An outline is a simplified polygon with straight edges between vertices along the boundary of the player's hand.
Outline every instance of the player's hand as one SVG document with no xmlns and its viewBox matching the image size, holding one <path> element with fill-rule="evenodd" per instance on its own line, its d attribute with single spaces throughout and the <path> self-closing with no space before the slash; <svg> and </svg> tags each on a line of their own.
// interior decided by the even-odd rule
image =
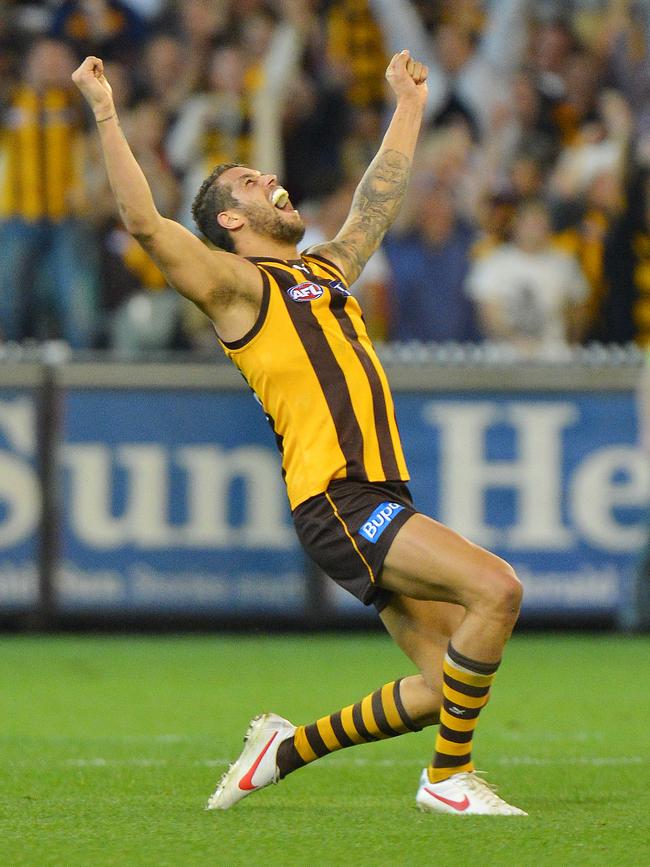
<svg viewBox="0 0 650 867">
<path fill-rule="evenodd" d="M 416 99 L 422 107 L 426 102 L 428 91 L 428 87 L 426 82 L 428 74 L 428 68 L 422 63 L 411 58 L 409 50 L 405 50 L 393 56 L 386 71 L 386 77 L 398 100 L 405 99 Z"/>
<path fill-rule="evenodd" d="M 111 86 L 104 75 L 103 61 L 99 58 L 92 56 L 88 56 L 72 75 L 72 80 L 79 89 L 95 114 L 95 118 L 100 118 L 114 111 L 114 106 Z"/>
</svg>

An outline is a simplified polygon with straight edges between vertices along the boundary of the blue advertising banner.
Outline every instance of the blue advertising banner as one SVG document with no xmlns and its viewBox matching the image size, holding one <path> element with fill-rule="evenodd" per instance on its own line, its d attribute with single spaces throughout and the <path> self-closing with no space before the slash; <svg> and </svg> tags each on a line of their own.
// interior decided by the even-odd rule
<svg viewBox="0 0 650 867">
<path fill-rule="evenodd" d="M 525 586 L 523 613 L 611 615 L 623 607 L 639 551 L 647 535 L 647 511 L 650 494 L 650 470 L 647 459 L 638 446 L 636 401 L 633 392 L 471 394 L 435 398 L 412 394 L 398 394 L 397 410 L 413 480 L 411 486 L 417 507 L 501 556 L 514 566 Z"/>
<path fill-rule="evenodd" d="M 59 608 L 67 612 L 92 611 L 150 613 L 303 615 L 305 608 L 305 563 L 293 531 L 275 443 L 257 403 L 247 392 L 83 389 L 69 391 L 65 398 L 64 447 L 62 451 L 64 517 L 61 567 L 58 576 Z M 636 403 L 632 392 L 484 393 L 469 392 L 455 396 L 397 393 L 397 412 L 412 479 L 411 487 L 417 507 L 512 562 L 525 585 L 524 612 L 530 615 L 613 616 L 625 603 L 629 579 L 645 537 L 650 484 L 649 466 L 637 445 Z M 330 583 L 326 596 L 340 614 L 364 614 L 358 602 Z"/>
<path fill-rule="evenodd" d="M 57 579 L 58 609 L 67 613 L 81 611 L 229 615 L 261 614 L 295 616 L 304 614 L 305 597 L 304 562 L 293 529 L 272 433 L 258 405 L 247 392 L 226 393 L 185 390 L 73 390 L 66 393 L 62 461 L 64 521 L 60 568 Z"/>
<path fill-rule="evenodd" d="M 22 612 L 35 608 L 38 598 L 37 541 L 40 518 L 40 487 L 37 473 L 36 402 L 32 390 L 0 388 L 0 612 Z"/>
</svg>

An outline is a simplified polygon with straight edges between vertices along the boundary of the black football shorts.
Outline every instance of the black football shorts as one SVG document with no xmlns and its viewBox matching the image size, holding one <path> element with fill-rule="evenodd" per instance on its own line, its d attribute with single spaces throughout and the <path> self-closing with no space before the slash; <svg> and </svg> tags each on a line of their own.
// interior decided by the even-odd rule
<svg viewBox="0 0 650 867">
<path fill-rule="evenodd" d="M 301 503 L 293 512 L 293 520 L 299 540 L 308 554 L 326 574 L 366 605 L 374 604 L 378 611 L 382 610 L 391 598 L 391 592 L 382 588 L 377 584 L 387 552 L 398 531 L 410 516 L 416 513 L 408 487 L 404 482 L 370 482 L 346 480 L 336 480 L 330 484 L 328 490 Z"/>
</svg>

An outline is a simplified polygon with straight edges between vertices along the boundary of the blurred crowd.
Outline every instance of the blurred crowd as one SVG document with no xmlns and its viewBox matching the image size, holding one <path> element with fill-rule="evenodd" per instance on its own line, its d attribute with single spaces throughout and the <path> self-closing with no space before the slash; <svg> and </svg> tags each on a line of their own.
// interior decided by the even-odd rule
<svg viewBox="0 0 650 867">
<path fill-rule="evenodd" d="M 94 126 L 69 76 L 86 54 L 102 56 L 127 138 L 150 183 L 158 209 L 194 230 L 189 206 L 202 180 L 219 161 L 236 161 L 278 174 L 308 224 L 305 246 L 334 236 L 344 219 L 355 187 L 375 152 L 393 106 L 383 75 L 390 55 L 405 47 L 429 66 L 429 100 L 408 198 L 397 222 L 355 286 L 374 338 L 405 341 L 490 341 L 509 345 L 524 357 L 556 356 L 572 343 L 650 343 L 650 2 L 642 0 L 242 0 L 73 0 L 0 3 L 0 342 L 61 338 L 77 349 L 109 347 L 121 352 L 167 349 L 211 349 L 215 336 L 202 315 L 168 289 L 160 272 L 121 226 L 104 171 Z"/>
</svg>

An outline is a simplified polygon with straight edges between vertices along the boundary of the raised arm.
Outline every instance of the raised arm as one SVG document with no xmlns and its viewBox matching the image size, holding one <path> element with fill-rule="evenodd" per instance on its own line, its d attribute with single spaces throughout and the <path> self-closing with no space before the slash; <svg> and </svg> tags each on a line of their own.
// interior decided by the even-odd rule
<svg viewBox="0 0 650 867">
<path fill-rule="evenodd" d="M 249 263 L 230 253 L 212 251 L 190 232 L 179 224 L 162 216 L 155 206 L 149 185 L 129 146 L 121 128 L 113 100 L 110 86 L 104 75 L 102 60 L 89 56 L 73 74 L 73 80 L 86 99 L 95 115 L 108 176 L 125 228 L 135 237 L 164 273 L 170 285 L 195 303 L 218 324 L 225 308 L 232 304 L 234 286 L 238 283 L 257 280 L 257 272 Z"/>
<path fill-rule="evenodd" d="M 412 54 L 428 67 L 427 81 L 428 96 L 424 110 L 425 122 L 429 120 L 443 108 L 449 97 L 450 82 L 438 59 L 433 39 L 427 32 L 421 17 L 411 0 L 370 0 L 370 8 L 381 29 L 388 53 L 397 53 L 406 44 Z"/>
<path fill-rule="evenodd" d="M 379 150 L 357 187 L 349 214 L 343 226 L 333 240 L 313 247 L 310 252 L 317 253 L 330 259 L 341 268 L 349 284 L 354 282 L 370 257 L 378 248 L 386 232 L 398 214 L 405 196 L 412 162 L 427 95 L 427 67 L 411 59 L 408 51 L 403 51 L 393 57 L 387 69 L 386 76 L 397 98 L 396 108 Z"/>
</svg>

